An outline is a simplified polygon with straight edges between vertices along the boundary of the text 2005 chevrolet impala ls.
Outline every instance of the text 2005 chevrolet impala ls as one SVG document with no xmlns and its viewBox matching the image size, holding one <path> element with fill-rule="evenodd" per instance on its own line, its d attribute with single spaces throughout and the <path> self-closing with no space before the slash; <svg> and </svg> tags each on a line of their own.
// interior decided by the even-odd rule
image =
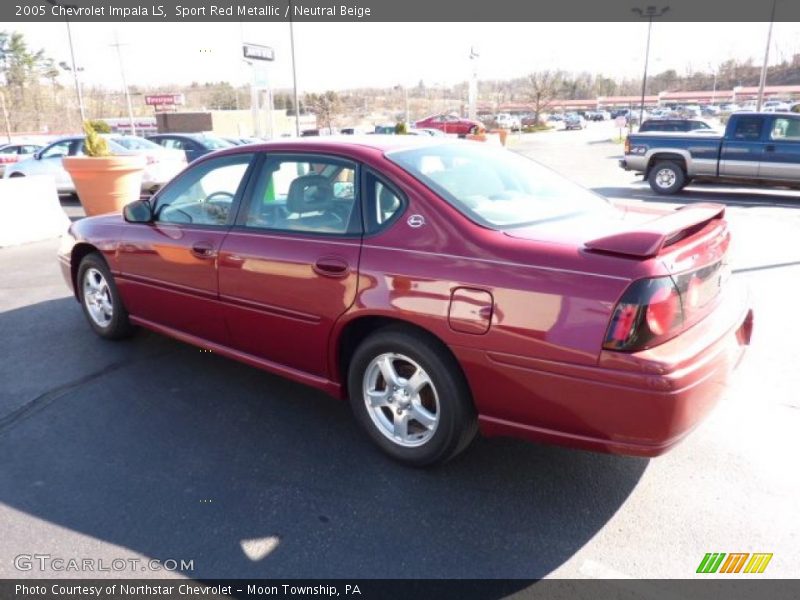
<svg viewBox="0 0 800 600">
<path fill-rule="evenodd" d="M 121 339 L 137 324 L 349 399 L 358 421 L 376 444 L 396 459 L 423 466 L 448 459 L 465 448 L 479 431 L 614 453 L 653 456 L 663 453 L 692 429 L 714 405 L 750 338 L 753 319 L 745 293 L 730 276 L 726 261 L 730 237 L 722 206 L 698 203 L 675 211 L 620 209 L 520 155 L 474 142 L 405 136 L 283 141 L 223 150 L 196 161 L 150 200 L 129 204 L 123 212 L 76 221 L 59 254 L 64 274 L 97 335 Z"/>
</svg>

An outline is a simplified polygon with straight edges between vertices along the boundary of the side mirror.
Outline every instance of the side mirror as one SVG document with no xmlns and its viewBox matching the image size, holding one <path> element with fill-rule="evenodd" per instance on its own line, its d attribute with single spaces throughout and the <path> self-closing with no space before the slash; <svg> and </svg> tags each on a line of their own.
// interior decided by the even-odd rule
<svg viewBox="0 0 800 600">
<path fill-rule="evenodd" d="M 36 160 L 41 160 L 41 151 L 38 151 L 33 154 L 33 158 Z"/>
<path fill-rule="evenodd" d="M 153 221 L 153 212 L 151 204 L 148 200 L 137 200 L 124 206 L 123 211 L 124 220 L 131 223 L 149 223 Z"/>
</svg>

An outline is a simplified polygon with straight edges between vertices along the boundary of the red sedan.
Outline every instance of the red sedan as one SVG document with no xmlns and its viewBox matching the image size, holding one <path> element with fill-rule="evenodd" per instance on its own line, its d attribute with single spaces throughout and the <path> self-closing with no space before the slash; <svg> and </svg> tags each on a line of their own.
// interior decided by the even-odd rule
<svg viewBox="0 0 800 600">
<path fill-rule="evenodd" d="M 193 163 L 150 200 L 130 203 L 123 212 L 74 222 L 59 254 L 63 272 L 97 335 L 120 339 L 142 326 L 349 399 L 357 419 L 375 443 L 400 461 L 422 466 L 445 460 L 465 449 L 478 431 L 607 452 L 645 456 L 660 455 L 686 435 L 715 404 L 750 338 L 753 318 L 746 295 L 726 265 L 730 237 L 722 205 L 698 204 L 675 210 L 619 209 L 534 162 L 509 151 L 474 142 L 405 136 L 296 140 L 238 147 L 210 154 Z"/>
<path fill-rule="evenodd" d="M 462 136 L 469 134 L 476 134 L 486 130 L 484 124 L 479 121 L 463 118 L 453 115 L 442 114 L 430 116 L 415 123 L 415 127 L 420 129 L 425 128 L 429 128 L 436 129 L 449 134 L 456 134 Z"/>
</svg>

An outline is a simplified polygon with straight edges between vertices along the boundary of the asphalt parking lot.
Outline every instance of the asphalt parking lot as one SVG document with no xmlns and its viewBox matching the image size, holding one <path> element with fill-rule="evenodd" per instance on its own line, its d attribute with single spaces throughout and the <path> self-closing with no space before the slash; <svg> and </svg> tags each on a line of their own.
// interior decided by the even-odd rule
<svg viewBox="0 0 800 600">
<path fill-rule="evenodd" d="M 752 346 L 735 375 L 735 384 L 709 419 L 671 454 L 651 460 L 610 456 L 501 439 L 479 440 L 465 454 L 443 467 L 425 471 L 403 468 L 378 453 L 356 427 L 347 406 L 310 389 L 143 330 L 127 343 L 106 342 L 93 335 L 62 281 L 54 256 L 57 240 L 0 250 L 0 333 L 5 344 L 0 369 L 0 524 L 0 577 L 86 576 L 82 573 L 16 569 L 14 558 L 22 554 L 46 554 L 60 558 L 193 560 L 183 575 L 200 578 L 393 577 L 537 578 L 541 577 L 688 578 L 707 552 L 773 552 L 766 576 L 795 578 L 800 560 L 800 468 L 800 370 L 796 367 L 800 334 L 797 300 L 800 295 L 800 193 L 698 185 L 668 202 L 725 201 L 734 237 L 733 269 L 750 286 L 756 317 Z M 555 131 L 512 138 L 513 147 L 621 203 L 666 202 L 632 174 L 616 167 L 622 146 L 609 140 L 617 133 L 609 124 L 593 123 L 584 131 Z M 137 569 L 99 576 L 163 577 L 166 572 Z M 80 217 L 80 207 L 64 200 L 67 215 Z"/>
</svg>

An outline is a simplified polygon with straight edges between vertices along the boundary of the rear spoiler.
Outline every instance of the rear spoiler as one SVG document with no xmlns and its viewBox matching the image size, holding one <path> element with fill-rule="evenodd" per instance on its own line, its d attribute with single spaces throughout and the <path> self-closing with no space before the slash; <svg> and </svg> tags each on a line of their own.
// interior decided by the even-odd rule
<svg viewBox="0 0 800 600">
<path fill-rule="evenodd" d="M 639 225 L 628 231 L 624 231 L 590 241 L 584 245 L 589 250 L 642 258 L 655 257 L 664 247 L 676 242 L 706 225 L 711 220 L 724 218 L 725 206 L 721 204 L 707 203 L 700 203 L 685 206 L 652 221 Z"/>
</svg>

